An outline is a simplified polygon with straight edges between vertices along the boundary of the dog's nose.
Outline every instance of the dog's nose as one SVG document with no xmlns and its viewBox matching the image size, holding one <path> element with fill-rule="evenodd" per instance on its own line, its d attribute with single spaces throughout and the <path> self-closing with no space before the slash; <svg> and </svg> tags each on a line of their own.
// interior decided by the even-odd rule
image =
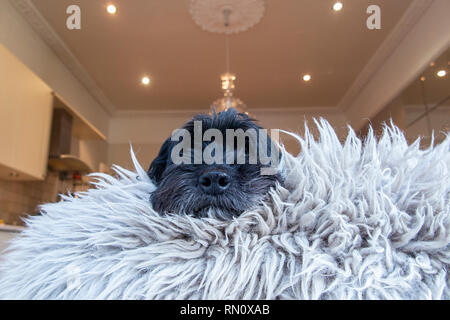
<svg viewBox="0 0 450 320">
<path fill-rule="evenodd" d="M 217 171 L 211 171 L 200 176 L 199 181 L 200 188 L 205 192 L 212 195 L 217 194 L 223 193 L 230 185 L 231 179 L 229 175 L 223 172 Z"/>
</svg>

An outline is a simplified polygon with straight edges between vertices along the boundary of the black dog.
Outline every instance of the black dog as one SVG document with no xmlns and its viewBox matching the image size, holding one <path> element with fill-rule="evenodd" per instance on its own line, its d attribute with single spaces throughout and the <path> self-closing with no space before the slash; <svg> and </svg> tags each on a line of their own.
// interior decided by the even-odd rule
<svg viewBox="0 0 450 320">
<path fill-rule="evenodd" d="M 225 219 L 240 215 L 244 211 L 253 207 L 266 196 L 271 187 L 275 186 L 280 179 L 279 174 L 267 175 L 261 175 L 261 168 L 264 167 L 259 159 L 253 165 L 249 159 L 250 139 L 245 139 L 245 163 L 241 164 L 237 161 L 232 164 L 220 163 L 206 164 L 204 160 L 200 163 L 196 162 L 190 153 L 186 159 L 193 159 L 190 164 L 183 163 L 175 164 L 172 158 L 172 152 L 179 141 L 172 141 L 170 136 L 162 146 L 156 159 L 151 163 L 148 174 L 158 188 L 151 194 L 151 201 L 154 209 L 161 213 L 184 213 L 198 217 L 212 216 Z M 225 141 L 228 132 L 227 129 L 242 130 L 254 129 L 259 134 L 261 127 L 255 124 L 246 114 L 240 113 L 233 109 L 210 115 L 202 114 L 196 116 L 183 127 L 190 134 L 189 147 L 194 147 L 195 124 L 201 123 L 202 134 L 209 129 L 217 129 L 223 136 Z M 267 148 L 267 155 L 271 153 L 272 140 L 266 134 Z M 234 148 L 233 159 L 237 159 L 237 155 L 241 150 Z M 202 142 L 202 152 L 210 142 Z M 261 146 L 257 143 L 258 150 L 265 146 Z M 233 144 L 237 141 L 234 136 Z"/>
</svg>

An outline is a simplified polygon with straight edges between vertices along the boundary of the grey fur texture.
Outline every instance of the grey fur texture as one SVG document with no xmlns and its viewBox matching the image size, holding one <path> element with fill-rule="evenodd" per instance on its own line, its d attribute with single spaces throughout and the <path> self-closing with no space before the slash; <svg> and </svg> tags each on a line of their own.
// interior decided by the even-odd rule
<svg viewBox="0 0 450 320">
<path fill-rule="evenodd" d="M 321 120 L 317 125 L 321 138 L 316 142 L 307 129 L 304 137 L 295 136 L 301 145 L 302 152 L 296 157 L 283 151 L 280 169 L 284 179 L 284 187 L 278 185 L 257 208 L 229 221 L 206 218 L 199 219 L 184 215 L 158 215 L 150 206 L 149 195 L 155 188 L 132 154 L 137 170 L 133 172 L 117 167 L 117 178 L 99 173 L 96 187 L 76 198 L 66 196 L 63 202 L 42 205 L 42 216 L 29 217 L 25 231 L 12 242 L 0 265 L 0 297 L 18 299 L 425 299 L 450 299 L 448 272 L 450 258 L 450 136 L 438 145 L 420 151 L 418 141 L 410 146 L 397 128 L 385 128 L 383 137 L 378 142 L 371 132 L 364 144 L 350 128 L 346 142 L 341 143 L 328 123 Z"/>
</svg>

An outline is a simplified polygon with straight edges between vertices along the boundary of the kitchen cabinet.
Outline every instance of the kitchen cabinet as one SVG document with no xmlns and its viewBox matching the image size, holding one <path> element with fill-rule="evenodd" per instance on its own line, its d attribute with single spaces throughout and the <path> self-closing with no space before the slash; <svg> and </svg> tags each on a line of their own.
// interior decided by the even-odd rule
<svg viewBox="0 0 450 320">
<path fill-rule="evenodd" d="M 0 179 L 29 181 L 36 180 L 43 180 L 46 174 L 50 133 L 53 102 L 52 90 L 17 58 L 0 44 Z"/>
</svg>

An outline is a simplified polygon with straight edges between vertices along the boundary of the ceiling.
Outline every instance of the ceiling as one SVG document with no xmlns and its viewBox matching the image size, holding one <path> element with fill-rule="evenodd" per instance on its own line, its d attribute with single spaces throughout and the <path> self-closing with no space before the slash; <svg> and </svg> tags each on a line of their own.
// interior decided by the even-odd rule
<svg viewBox="0 0 450 320">
<path fill-rule="evenodd" d="M 195 24 L 189 14 L 189 0 L 162 1 L 158 0 L 117 0 L 111 1 L 118 6 L 118 15 L 112 16 L 107 14 L 105 8 L 109 1 L 76 0 L 81 9 L 82 19 L 82 30 L 67 30 L 66 25 L 66 9 L 74 0 L 32 0 L 33 3 L 117 110 L 186 110 L 206 108 L 221 95 L 219 75 L 225 71 L 225 35 L 208 33 Z M 413 0 L 373 0 L 343 1 L 344 7 L 340 13 L 331 10 L 334 0 L 267 0 L 265 14 L 260 23 L 247 31 L 230 37 L 230 68 L 237 76 L 235 95 L 245 102 L 249 108 L 282 108 L 336 106 L 379 46 L 400 19 Z M 367 30 L 366 25 L 366 8 L 374 3 L 381 7 L 382 30 Z M 151 84 L 148 88 L 140 85 L 140 78 L 147 73 L 151 79 Z M 301 80 L 302 73 L 310 73 L 313 79 L 307 83 Z"/>
</svg>

